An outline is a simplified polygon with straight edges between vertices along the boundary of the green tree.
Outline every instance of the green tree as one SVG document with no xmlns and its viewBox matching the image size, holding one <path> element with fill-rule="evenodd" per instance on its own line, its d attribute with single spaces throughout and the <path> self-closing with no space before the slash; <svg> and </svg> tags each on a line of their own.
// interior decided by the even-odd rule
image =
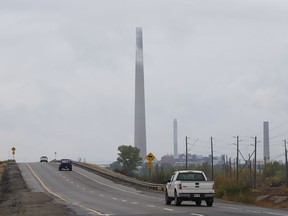
<svg viewBox="0 0 288 216">
<path fill-rule="evenodd" d="M 119 162 L 117 161 L 116 161 L 111 164 L 110 165 L 110 169 L 114 171 L 115 172 L 120 172 L 122 168 Z"/>
<path fill-rule="evenodd" d="M 136 168 L 142 164 L 142 159 L 139 155 L 140 151 L 141 150 L 136 147 L 122 145 L 118 147 L 118 152 L 119 150 L 117 161 L 121 165 L 123 174 L 130 176 L 132 176 L 134 171 L 138 169 Z"/>
</svg>

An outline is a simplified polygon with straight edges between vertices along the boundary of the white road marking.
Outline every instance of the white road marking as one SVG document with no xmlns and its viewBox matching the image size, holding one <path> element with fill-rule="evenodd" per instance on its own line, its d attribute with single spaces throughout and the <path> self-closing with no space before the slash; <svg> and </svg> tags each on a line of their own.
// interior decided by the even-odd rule
<svg viewBox="0 0 288 216">
<path fill-rule="evenodd" d="M 196 216 L 205 216 L 201 214 L 191 213 L 191 215 Z"/>
<path fill-rule="evenodd" d="M 152 205 L 147 205 L 147 207 L 155 208 L 154 207 L 156 206 Z"/>
<path fill-rule="evenodd" d="M 75 172 L 92 180 L 98 183 L 111 188 L 122 191 L 127 193 L 134 194 L 140 196 L 142 196 L 155 199 L 162 200 L 162 198 L 159 198 L 146 195 L 137 193 L 135 192 L 129 191 L 113 186 L 106 184 L 95 179 L 79 172 L 75 170 Z"/>
<path fill-rule="evenodd" d="M 250 212 L 254 213 L 259 214 L 260 212 L 253 210 L 246 209 L 245 211 L 248 212 Z"/>
<path fill-rule="evenodd" d="M 74 184 L 73 180 L 72 182 L 71 180 L 71 184 Z"/>
<path fill-rule="evenodd" d="M 274 215 L 283 216 L 287 216 L 287 214 L 282 214 L 269 212 L 262 212 L 265 214 Z"/>
<path fill-rule="evenodd" d="M 123 202 L 127 202 L 127 200 L 122 200 Z"/>
<path fill-rule="evenodd" d="M 105 195 L 101 194 L 99 196 L 103 197 Z"/>
<path fill-rule="evenodd" d="M 90 191 L 90 193 L 94 193 L 94 191 Z"/>
<path fill-rule="evenodd" d="M 79 185 L 75 186 L 78 187 L 79 187 Z"/>
<path fill-rule="evenodd" d="M 111 199 L 116 200 L 118 199 L 114 197 Z"/>
<path fill-rule="evenodd" d="M 64 197 L 61 196 L 51 191 L 43 182 L 37 175 L 30 166 L 26 163 L 27 166 L 30 170 L 34 176 L 46 190 L 47 192 L 51 194 L 68 203 L 72 203 L 72 202 Z M 94 209 L 87 207 L 83 205 L 79 204 L 75 203 L 77 204 L 73 204 L 78 206 L 80 207 L 93 212 L 99 215 L 106 215 L 108 214 L 104 214 Z"/>
<path fill-rule="evenodd" d="M 133 202 L 131 203 L 137 205 L 139 203 L 137 202 Z"/>
<path fill-rule="evenodd" d="M 84 187 L 83 190 L 86 190 Z"/>
<path fill-rule="evenodd" d="M 169 211 L 173 211 L 173 209 L 165 208 L 162 209 Z"/>
<path fill-rule="evenodd" d="M 228 209 L 241 210 L 240 208 L 227 206 L 219 206 L 219 207 Z"/>
</svg>

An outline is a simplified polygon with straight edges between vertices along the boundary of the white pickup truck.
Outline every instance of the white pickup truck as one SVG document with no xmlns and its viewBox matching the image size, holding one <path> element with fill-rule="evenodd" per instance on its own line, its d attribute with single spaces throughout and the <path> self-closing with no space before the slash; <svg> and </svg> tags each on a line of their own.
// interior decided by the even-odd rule
<svg viewBox="0 0 288 216">
<path fill-rule="evenodd" d="M 173 200 L 177 206 L 181 205 L 181 201 L 194 201 L 198 207 L 201 205 L 202 200 L 206 201 L 207 206 L 212 206 L 214 201 L 214 181 L 208 181 L 205 174 L 201 171 L 189 170 L 185 170 L 183 171 L 176 171 L 166 185 L 165 197 L 165 201 L 166 205 L 170 205 Z"/>
</svg>

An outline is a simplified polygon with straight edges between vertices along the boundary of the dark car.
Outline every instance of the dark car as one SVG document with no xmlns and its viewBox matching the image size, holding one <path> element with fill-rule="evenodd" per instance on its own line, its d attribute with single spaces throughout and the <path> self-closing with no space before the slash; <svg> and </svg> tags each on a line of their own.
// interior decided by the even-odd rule
<svg viewBox="0 0 288 216">
<path fill-rule="evenodd" d="M 61 159 L 60 165 L 59 166 L 59 170 L 62 171 L 62 169 L 68 170 L 72 171 L 72 161 L 69 159 Z"/>
</svg>

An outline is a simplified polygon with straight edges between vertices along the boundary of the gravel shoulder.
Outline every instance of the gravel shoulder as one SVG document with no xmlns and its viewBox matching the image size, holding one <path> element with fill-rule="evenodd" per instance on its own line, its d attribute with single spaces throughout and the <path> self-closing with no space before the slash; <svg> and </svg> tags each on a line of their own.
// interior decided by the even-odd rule
<svg viewBox="0 0 288 216">
<path fill-rule="evenodd" d="M 33 192 L 29 190 L 22 176 L 17 163 L 11 163 L 11 162 L 5 166 L 2 175 L 0 183 L 0 216 L 27 215 L 41 215 L 46 216 L 51 215 L 62 215 L 60 216 L 76 215 L 73 211 L 63 204 L 58 203 L 49 195 L 44 192 Z"/>
</svg>

